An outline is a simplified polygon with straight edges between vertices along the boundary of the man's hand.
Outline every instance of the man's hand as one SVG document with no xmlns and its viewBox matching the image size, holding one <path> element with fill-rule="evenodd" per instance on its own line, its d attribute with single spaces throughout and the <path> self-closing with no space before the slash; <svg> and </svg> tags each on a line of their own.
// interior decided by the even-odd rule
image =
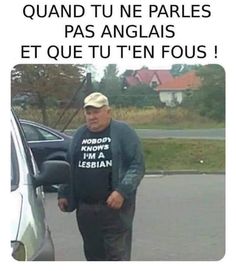
<svg viewBox="0 0 236 271">
<path fill-rule="evenodd" d="M 63 212 L 67 212 L 66 211 L 68 207 L 68 200 L 65 198 L 59 198 L 58 201 L 58 205 L 59 209 Z"/>
<path fill-rule="evenodd" d="M 106 202 L 108 206 L 109 207 L 115 209 L 120 209 L 122 206 L 124 201 L 124 197 L 118 192 L 117 191 L 113 191 L 108 198 Z"/>
</svg>

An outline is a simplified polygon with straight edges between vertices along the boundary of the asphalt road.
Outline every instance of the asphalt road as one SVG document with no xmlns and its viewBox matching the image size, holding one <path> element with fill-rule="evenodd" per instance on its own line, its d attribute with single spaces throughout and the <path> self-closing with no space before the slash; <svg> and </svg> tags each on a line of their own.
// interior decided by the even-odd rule
<svg viewBox="0 0 236 271">
<path fill-rule="evenodd" d="M 142 138 L 179 138 L 194 139 L 223 140 L 225 139 L 225 130 L 226 129 L 223 128 L 219 129 L 191 129 L 173 130 L 153 129 L 136 129 L 137 134 Z"/>
<path fill-rule="evenodd" d="M 225 175 L 168 175 L 170 176 L 147 175 L 143 180 L 138 191 L 136 213 L 134 222 L 133 243 L 132 260 L 137 261 L 162 261 L 181 260 L 185 261 L 198 260 L 219 260 L 224 256 L 225 242 Z M 58 210 L 57 205 L 56 194 L 49 192 L 46 196 L 46 212 L 49 225 L 51 229 L 54 242 L 57 261 L 84 261 L 82 240 L 77 228 L 74 214 L 63 213 Z"/>
<path fill-rule="evenodd" d="M 220 128 L 218 129 L 186 129 L 174 130 L 154 129 L 136 129 L 136 131 L 140 138 L 183 138 L 194 139 L 223 140 L 225 139 L 225 130 L 224 128 Z M 73 134 L 76 130 L 67 130 L 65 131 L 69 134 Z"/>
</svg>

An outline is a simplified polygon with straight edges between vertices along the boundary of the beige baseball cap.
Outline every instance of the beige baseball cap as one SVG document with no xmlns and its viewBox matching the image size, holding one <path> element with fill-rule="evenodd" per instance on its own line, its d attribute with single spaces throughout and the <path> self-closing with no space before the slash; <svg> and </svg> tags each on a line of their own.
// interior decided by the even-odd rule
<svg viewBox="0 0 236 271">
<path fill-rule="evenodd" d="M 99 92 L 93 92 L 84 99 L 84 108 L 91 106 L 91 107 L 100 108 L 104 106 L 109 106 L 108 98 L 106 96 Z"/>
</svg>

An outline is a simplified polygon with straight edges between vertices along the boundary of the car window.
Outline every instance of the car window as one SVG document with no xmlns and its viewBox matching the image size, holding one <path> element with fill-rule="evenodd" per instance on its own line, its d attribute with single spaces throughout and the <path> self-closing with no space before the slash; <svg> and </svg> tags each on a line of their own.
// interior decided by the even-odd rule
<svg viewBox="0 0 236 271">
<path fill-rule="evenodd" d="M 27 141 L 38 141 L 53 140 L 57 140 L 61 139 L 61 138 L 50 132 L 35 126 L 29 125 L 24 123 L 22 124 L 23 128 Z"/>
<path fill-rule="evenodd" d="M 46 140 L 57 140 L 62 138 L 59 137 L 54 134 L 42 129 L 39 129 L 40 132 L 43 136 L 45 141 Z"/>
<path fill-rule="evenodd" d="M 26 124 L 22 124 L 22 125 L 27 141 L 36 141 L 43 140 L 43 137 L 42 136 L 34 126 L 31 126 Z"/>
</svg>

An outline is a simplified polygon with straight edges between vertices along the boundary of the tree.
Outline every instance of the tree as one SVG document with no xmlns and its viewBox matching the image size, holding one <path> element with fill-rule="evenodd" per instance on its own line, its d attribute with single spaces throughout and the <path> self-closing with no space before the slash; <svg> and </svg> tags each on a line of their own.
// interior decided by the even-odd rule
<svg viewBox="0 0 236 271">
<path fill-rule="evenodd" d="M 199 67 L 197 71 L 197 75 L 201 78 L 202 85 L 199 89 L 194 91 L 192 96 L 188 97 L 185 102 L 188 106 L 192 106 L 200 115 L 208 117 L 217 121 L 224 121 L 225 117 L 225 74 L 224 70 L 220 65 L 208 65 Z"/>
<path fill-rule="evenodd" d="M 122 85 L 121 80 L 118 75 L 118 71 L 119 72 L 116 64 L 109 64 L 104 70 L 104 75 L 100 83 L 100 91 L 106 95 L 109 99 L 111 104 L 116 104 L 116 102 L 118 98 L 122 93 L 121 92 Z"/>
<path fill-rule="evenodd" d="M 171 73 L 174 77 L 179 76 L 192 70 L 198 69 L 199 65 L 195 65 L 179 64 L 173 64 L 170 71 Z"/>
<path fill-rule="evenodd" d="M 116 64 L 109 64 L 104 71 L 104 75 L 100 83 L 99 90 L 103 93 L 109 98 L 110 104 L 120 107 L 136 106 L 137 107 L 153 106 L 157 107 L 158 106 L 162 106 L 157 92 L 153 90 L 149 85 L 143 84 L 126 88 L 124 88 L 124 77 L 132 74 L 134 70 L 127 70 L 120 76 L 118 76 L 118 70 Z"/>
<path fill-rule="evenodd" d="M 18 65 L 13 68 L 11 75 L 12 91 L 12 95 L 19 93 L 26 92 L 36 96 L 38 107 L 40 108 L 42 115 L 43 123 L 48 124 L 47 107 L 47 102 L 51 99 L 57 100 L 64 99 L 69 96 L 70 97 L 74 91 L 79 85 L 83 77 L 83 70 L 81 65 L 47 65 L 45 64 L 35 65 Z"/>
<path fill-rule="evenodd" d="M 129 87 L 127 89 L 123 91 L 122 99 L 120 101 L 120 106 L 135 106 L 140 108 L 148 106 L 153 106 L 157 107 L 162 105 L 161 104 L 157 91 L 155 91 L 149 86 L 145 84 Z"/>
</svg>

